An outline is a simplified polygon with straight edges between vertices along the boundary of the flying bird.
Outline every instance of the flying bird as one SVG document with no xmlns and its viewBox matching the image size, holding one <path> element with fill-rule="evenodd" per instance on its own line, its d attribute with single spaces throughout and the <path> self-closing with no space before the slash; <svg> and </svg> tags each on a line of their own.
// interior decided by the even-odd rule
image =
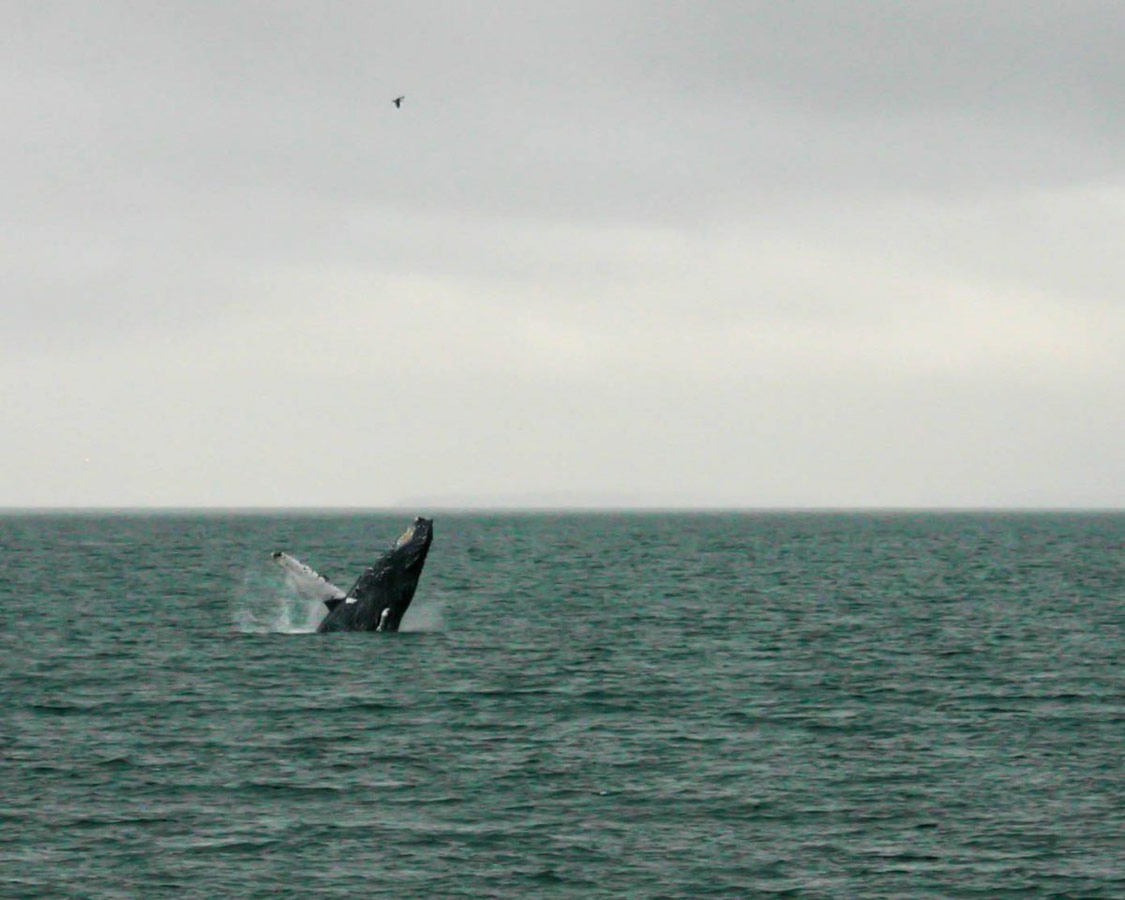
<svg viewBox="0 0 1125 900">
<path fill-rule="evenodd" d="M 396 108 L 400 108 L 403 100 L 405 99 L 405 95 L 397 97 L 392 101 Z"/>
</svg>

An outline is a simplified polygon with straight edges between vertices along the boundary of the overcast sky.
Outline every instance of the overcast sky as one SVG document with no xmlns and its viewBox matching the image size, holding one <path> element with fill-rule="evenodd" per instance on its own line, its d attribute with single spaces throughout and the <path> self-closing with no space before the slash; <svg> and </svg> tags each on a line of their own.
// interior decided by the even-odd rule
<svg viewBox="0 0 1125 900">
<path fill-rule="evenodd" d="M 1070 0 L 691 2 L 1 2 L 0 91 L 5 126 L 0 151 L 0 506 L 439 506 L 459 503 L 774 506 L 1125 506 L 1125 3 Z"/>
</svg>

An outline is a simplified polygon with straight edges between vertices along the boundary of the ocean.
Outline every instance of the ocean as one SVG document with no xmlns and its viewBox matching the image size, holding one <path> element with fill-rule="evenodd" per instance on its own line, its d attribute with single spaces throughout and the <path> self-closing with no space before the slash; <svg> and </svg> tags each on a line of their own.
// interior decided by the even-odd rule
<svg viewBox="0 0 1125 900">
<path fill-rule="evenodd" d="M 0 513 L 0 897 L 7 898 L 684 898 L 1125 898 L 1125 515 L 1114 513 L 435 513 L 435 538 L 417 594 L 398 634 L 313 634 L 319 610 L 298 596 L 268 555 L 286 549 L 346 588 L 422 509 L 389 513 Z"/>
</svg>

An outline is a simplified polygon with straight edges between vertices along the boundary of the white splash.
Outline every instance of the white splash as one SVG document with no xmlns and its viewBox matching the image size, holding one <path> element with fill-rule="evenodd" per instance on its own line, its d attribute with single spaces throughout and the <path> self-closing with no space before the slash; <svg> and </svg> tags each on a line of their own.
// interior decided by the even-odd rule
<svg viewBox="0 0 1125 900">
<path fill-rule="evenodd" d="M 235 627 L 243 633 L 312 633 L 327 612 L 322 599 L 310 595 L 293 575 L 283 568 L 261 566 L 252 568 L 245 574 L 234 601 L 233 616 Z"/>
<path fill-rule="evenodd" d="M 404 632 L 433 632 L 444 631 L 444 604 L 438 601 L 430 600 L 420 603 L 416 599 L 404 614 L 399 631 Z"/>
</svg>

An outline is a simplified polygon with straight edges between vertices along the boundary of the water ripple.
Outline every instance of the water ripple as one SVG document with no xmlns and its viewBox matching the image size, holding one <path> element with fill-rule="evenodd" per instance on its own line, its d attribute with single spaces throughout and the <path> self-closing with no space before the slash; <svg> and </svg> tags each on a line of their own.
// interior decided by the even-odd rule
<svg viewBox="0 0 1125 900">
<path fill-rule="evenodd" d="M 0 516 L 0 604 L 0 895 L 18 897 L 158 898 L 701 897 L 900 898 L 1125 897 L 1124 681 L 1119 664 L 1125 634 L 1124 516 L 794 515 L 444 516 L 417 599 L 417 629 L 393 635 L 314 635 L 303 627 L 311 617 L 269 582 L 265 553 L 279 546 L 300 550 L 329 572 L 353 572 L 402 528 L 399 520 L 372 516 Z"/>
</svg>

